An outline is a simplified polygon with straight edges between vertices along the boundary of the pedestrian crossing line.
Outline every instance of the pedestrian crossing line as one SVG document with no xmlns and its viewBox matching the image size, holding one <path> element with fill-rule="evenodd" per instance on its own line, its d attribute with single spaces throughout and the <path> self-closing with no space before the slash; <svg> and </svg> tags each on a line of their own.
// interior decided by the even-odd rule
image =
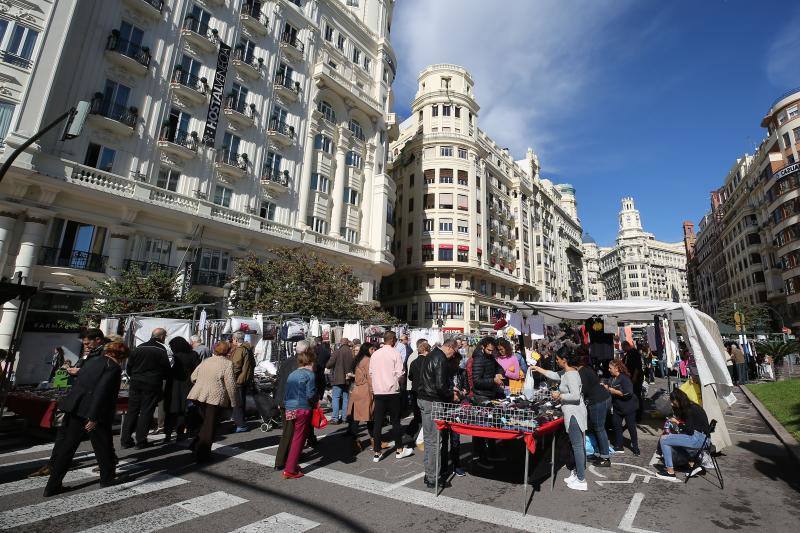
<svg viewBox="0 0 800 533">
<path fill-rule="evenodd" d="M 0 497 L 19 493 L 37 489 L 44 488 L 48 480 L 48 476 L 40 476 L 42 477 L 29 478 L 7 483 L 0 485 Z M 69 471 L 64 478 L 64 483 L 70 483 L 99 477 L 99 473 L 92 472 L 95 467 L 86 467 L 79 469 Z M 122 470 L 128 469 L 135 465 L 129 465 L 130 461 L 124 460 L 117 465 Z"/>
<path fill-rule="evenodd" d="M 40 503 L 9 510 L 0 513 L 0 530 L 6 530 L 52 518 L 57 516 L 87 509 L 141 495 L 189 483 L 188 480 L 163 474 L 157 474 L 114 486 L 72 495 L 68 495 L 58 498 L 52 498 Z"/>
<path fill-rule="evenodd" d="M 194 498 L 104 524 L 99 525 L 83 531 L 83 533 L 149 533 L 177 525 L 200 517 L 209 515 L 247 502 L 249 500 L 221 491 Z"/>
<path fill-rule="evenodd" d="M 237 529 L 229 533 L 301 533 L 316 528 L 320 524 L 304 518 L 284 512 L 282 512 L 262 520 Z"/>
<path fill-rule="evenodd" d="M 8 463 L 0 464 L 0 472 L 4 473 L 19 470 L 32 469 L 38 466 L 41 466 L 49 462 L 49 456 L 47 457 L 41 457 L 33 459 L 29 459 Z M 95 456 L 93 452 L 80 452 L 75 455 L 74 460 L 80 460 L 91 459 Z"/>
<path fill-rule="evenodd" d="M 4 457 L 9 457 L 17 455 L 21 455 L 52 451 L 55 443 L 48 443 L 17 450 L 15 450 L 10 452 L 0 453 L 0 459 Z M 153 443 L 159 442 L 166 438 L 164 434 L 148 435 L 148 442 Z"/>
</svg>

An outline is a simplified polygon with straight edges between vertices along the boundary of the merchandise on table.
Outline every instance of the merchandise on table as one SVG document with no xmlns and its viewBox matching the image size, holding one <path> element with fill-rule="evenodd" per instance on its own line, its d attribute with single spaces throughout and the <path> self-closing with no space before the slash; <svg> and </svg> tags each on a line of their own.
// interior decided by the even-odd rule
<svg viewBox="0 0 800 533">
<path fill-rule="evenodd" d="M 434 403 L 432 416 L 435 420 L 453 424 L 460 424 L 480 427 L 527 432 L 533 432 L 540 426 L 562 417 L 560 405 L 556 405 L 548 398 L 542 398 L 530 401 L 520 397 L 513 397 L 508 399 L 489 401 L 478 405 L 462 404 Z"/>
</svg>

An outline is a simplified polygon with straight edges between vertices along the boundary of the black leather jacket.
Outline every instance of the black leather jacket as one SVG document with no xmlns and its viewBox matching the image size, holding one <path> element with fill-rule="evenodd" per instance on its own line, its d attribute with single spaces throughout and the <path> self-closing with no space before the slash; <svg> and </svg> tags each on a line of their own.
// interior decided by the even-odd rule
<svg viewBox="0 0 800 533">
<path fill-rule="evenodd" d="M 414 375 L 414 384 L 419 380 L 419 384 L 417 390 L 417 397 L 422 400 L 443 402 L 441 401 L 452 401 L 453 396 L 452 389 L 452 382 L 449 378 L 450 374 L 448 370 L 447 360 L 445 355 L 439 348 L 434 348 L 427 356 L 419 358 L 423 360 L 420 362 L 418 376 Z"/>
<path fill-rule="evenodd" d="M 470 382 L 472 386 L 472 393 L 475 398 L 479 400 L 492 400 L 499 397 L 499 388 L 494 381 L 495 376 L 503 373 L 500 366 L 493 357 L 489 357 L 485 355 L 482 349 L 478 348 L 474 351 L 472 358 Z"/>
</svg>

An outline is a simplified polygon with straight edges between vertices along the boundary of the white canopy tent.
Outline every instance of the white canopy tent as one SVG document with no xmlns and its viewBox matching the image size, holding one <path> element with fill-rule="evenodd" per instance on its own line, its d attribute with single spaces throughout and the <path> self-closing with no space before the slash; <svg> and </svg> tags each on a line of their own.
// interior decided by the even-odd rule
<svg viewBox="0 0 800 533">
<path fill-rule="evenodd" d="M 730 376 L 726 366 L 725 349 L 717 324 L 711 317 L 693 308 L 689 304 L 650 300 L 613 300 L 611 301 L 581 302 L 517 302 L 513 304 L 519 311 L 534 310 L 545 316 L 560 319 L 584 320 L 596 316 L 601 316 L 622 322 L 636 322 L 653 321 L 655 315 L 667 316 L 671 324 L 675 321 L 683 321 L 688 335 L 688 341 L 695 359 L 702 392 L 703 406 L 710 420 L 717 420 L 716 432 L 712 435 L 714 444 L 719 451 L 731 443 L 722 412 L 723 408 L 731 405 L 736 401 Z"/>
</svg>

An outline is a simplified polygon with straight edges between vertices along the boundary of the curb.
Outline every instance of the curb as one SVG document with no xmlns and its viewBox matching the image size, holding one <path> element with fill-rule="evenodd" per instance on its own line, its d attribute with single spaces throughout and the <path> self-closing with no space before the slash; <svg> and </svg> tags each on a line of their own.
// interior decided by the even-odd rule
<svg viewBox="0 0 800 533">
<path fill-rule="evenodd" d="M 783 443 L 787 450 L 795 459 L 800 464 L 800 444 L 774 417 L 769 411 L 746 386 L 739 386 L 739 388 L 753 405 L 779 440 Z"/>
</svg>

